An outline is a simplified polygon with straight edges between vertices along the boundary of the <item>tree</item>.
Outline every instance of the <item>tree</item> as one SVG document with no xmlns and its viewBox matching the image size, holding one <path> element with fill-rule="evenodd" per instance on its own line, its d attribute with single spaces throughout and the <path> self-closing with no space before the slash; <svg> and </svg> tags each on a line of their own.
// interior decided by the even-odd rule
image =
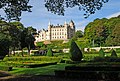
<svg viewBox="0 0 120 81">
<path fill-rule="evenodd" d="M 28 49 L 28 53 L 30 56 L 30 50 L 35 47 L 34 43 L 35 39 L 31 33 L 28 29 L 29 28 L 26 28 L 22 31 L 20 41 L 21 50 L 23 50 L 23 48 L 27 47 Z M 23 54 L 22 55 L 23 57 Z"/>
<path fill-rule="evenodd" d="M 0 59 L 3 59 L 8 53 L 9 55 L 9 52 L 10 40 L 8 36 L 2 33 L 0 33 Z"/>
<path fill-rule="evenodd" d="M 79 31 L 76 31 L 74 36 L 72 38 L 73 40 L 77 40 L 77 38 L 79 38 L 83 37 L 83 32 L 81 30 L 77 30 Z"/>
<path fill-rule="evenodd" d="M 80 7 L 79 8 L 79 10 L 84 10 L 85 12 L 84 16 L 85 14 L 85 17 L 87 17 L 91 14 L 94 14 L 96 10 L 100 10 L 103 5 L 103 3 L 105 3 L 109 1 L 110 0 L 45 0 L 45 7 L 49 10 L 47 11 L 51 11 L 53 13 L 60 15 L 64 15 L 65 8 L 72 8 L 76 6 Z"/>
<path fill-rule="evenodd" d="M 62 15 L 64 15 L 65 9 L 66 8 L 72 8 L 76 6 L 80 7 L 79 8 L 79 10 L 84 10 L 85 12 L 85 18 L 86 18 L 91 14 L 93 14 L 97 11 L 95 10 L 100 10 L 104 3 L 108 2 L 110 0 L 45 0 L 45 6 L 48 10 L 49 11 L 50 11 L 55 14 Z M 29 4 L 29 0 L 1 0 L 0 3 L 0 9 L 3 9 L 6 15 L 6 19 L 10 21 L 15 20 L 19 21 L 21 18 L 20 18 L 23 11 L 26 11 L 31 12 L 31 10 L 32 6 L 30 5 Z M 2 19 L 4 18 L 0 15 L 1 18 L 0 19 Z"/>
<path fill-rule="evenodd" d="M 31 32 L 32 35 L 36 34 L 36 32 L 37 30 L 31 26 L 26 28 L 29 30 L 27 31 Z"/>
<path fill-rule="evenodd" d="M 117 57 L 116 51 L 113 49 L 112 50 L 111 56 L 113 57 Z"/>
<path fill-rule="evenodd" d="M 28 4 L 29 2 L 29 0 L 0 0 L 0 9 L 3 9 L 6 15 L 6 19 L 10 21 L 12 20 L 16 20 L 19 21 L 20 19 L 20 17 L 23 11 L 26 11 L 31 12 L 31 10 L 32 6 Z M 0 16 L 1 16 L 1 15 L 0 14 Z"/>
<path fill-rule="evenodd" d="M 75 32 L 75 36 L 78 38 L 84 37 L 83 36 L 83 32 L 80 30 L 79 30 Z"/>
<path fill-rule="evenodd" d="M 100 57 L 104 57 L 105 55 L 105 54 L 102 48 L 99 50 L 99 55 Z"/>
<path fill-rule="evenodd" d="M 120 28 L 120 24 L 118 22 L 118 25 L 117 23 L 115 27 L 112 31 L 112 32 L 106 41 L 107 45 L 118 46 L 120 45 L 120 30 L 119 32 Z"/>
<path fill-rule="evenodd" d="M 46 56 L 53 56 L 53 53 L 51 48 L 48 48 L 48 50 Z"/>
<path fill-rule="evenodd" d="M 108 19 L 105 18 L 101 19 L 96 19 L 92 22 L 89 23 L 85 28 L 85 39 L 86 37 L 89 41 L 91 46 L 94 40 L 95 46 L 101 46 L 105 44 L 105 41 L 109 34 L 108 33 L 108 28 L 105 26 L 104 25 L 106 21 L 107 23 Z"/>
<path fill-rule="evenodd" d="M 74 40 L 71 40 L 70 43 L 70 52 L 69 50 L 70 57 L 72 61 L 81 61 L 81 60 L 83 57 L 82 53 L 78 46 L 77 45 Z"/>
</svg>

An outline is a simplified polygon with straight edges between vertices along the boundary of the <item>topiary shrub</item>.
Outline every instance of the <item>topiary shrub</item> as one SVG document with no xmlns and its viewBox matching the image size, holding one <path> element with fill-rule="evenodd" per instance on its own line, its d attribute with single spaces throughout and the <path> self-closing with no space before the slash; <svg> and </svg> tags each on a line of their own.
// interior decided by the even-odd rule
<svg viewBox="0 0 120 81">
<path fill-rule="evenodd" d="M 100 57 L 104 57 L 105 55 L 105 54 L 102 48 L 99 50 L 99 55 Z"/>
<path fill-rule="evenodd" d="M 53 56 L 53 53 L 51 48 L 48 48 L 48 50 L 46 56 Z"/>
<path fill-rule="evenodd" d="M 78 46 L 77 45 L 74 40 L 71 40 L 70 43 L 70 49 L 69 53 L 70 55 L 70 59 L 73 61 L 81 61 L 81 60 L 83 57 L 82 53 Z"/>
<path fill-rule="evenodd" d="M 116 51 L 113 49 L 112 50 L 111 57 L 117 57 Z"/>
</svg>

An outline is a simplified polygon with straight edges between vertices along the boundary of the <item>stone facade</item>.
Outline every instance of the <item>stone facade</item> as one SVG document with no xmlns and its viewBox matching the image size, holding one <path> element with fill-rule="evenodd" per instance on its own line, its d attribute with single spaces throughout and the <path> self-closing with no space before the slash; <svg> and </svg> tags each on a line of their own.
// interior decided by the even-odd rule
<svg viewBox="0 0 120 81">
<path fill-rule="evenodd" d="M 43 29 L 43 30 L 38 31 L 38 35 L 35 37 L 36 41 L 34 42 L 37 42 L 49 40 L 51 41 L 52 40 L 66 40 L 72 38 L 75 33 L 75 25 L 73 21 L 71 20 L 69 24 L 68 25 L 65 21 L 64 25 L 59 25 L 55 26 L 50 24 L 52 23 L 49 23 L 48 28 L 48 30 Z"/>
</svg>

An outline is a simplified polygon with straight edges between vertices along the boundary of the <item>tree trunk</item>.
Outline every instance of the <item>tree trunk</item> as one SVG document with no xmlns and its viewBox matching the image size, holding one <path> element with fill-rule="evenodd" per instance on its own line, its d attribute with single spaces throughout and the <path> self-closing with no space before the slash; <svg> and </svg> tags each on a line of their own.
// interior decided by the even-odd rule
<svg viewBox="0 0 120 81">
<path fill-rule="evenodd" d="M 15 56 L 15 47 L 13 47 L 13 56 Z"/>
<path fill-rule="evenodd" d="M 23 50 L 22 48 L 22 57 L 24 57 Z"/>
<path fill-rule="evenodd" d="M 28 45 L 28 54 L 30 57 L 30 45 Z"/>
</svg>

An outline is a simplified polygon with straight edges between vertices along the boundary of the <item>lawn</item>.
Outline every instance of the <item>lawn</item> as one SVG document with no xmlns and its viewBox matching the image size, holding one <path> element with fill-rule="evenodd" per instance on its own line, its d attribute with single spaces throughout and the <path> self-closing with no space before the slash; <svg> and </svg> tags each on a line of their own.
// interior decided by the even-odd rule
<svg viewBox="0 0 120 81">
<path fill-rule="evenodd" d="M 60 64 L 46 66 L 42 67 L 32 68 L 16 68 L 14 67 L 12 71 L 10 71 L 8 72 L 14 75 L 54 75 L 54 70 L 64 70 L 65 66 L 71 65 L 72 64 L 59 63 Z"/>
<path fill-rule="evenodd" d="M 35 58 L 35 56 L 27 57 L 5 57 L 5 60 L 4 61 L 0 61 L 0 66 L 7 66 L 11 65 L 11 67 L 13 62 L 13 67 L 12 71 L 10 71 L 8 72 L 14 75 L 54 75 L 54 70 L 62 70 L 66 67 L 64 66 L 69 66 L 74 64 L 61 63 L 59 62 L 61 59 L 62 58 L 64 60 L 69 60 L 68 55 L 69 54 L 64 55 L 60 54 L 60 55 L 61 56 L 57 55 L 53 57 L 47 57 L 43 56 L 45 57 L 40 56 L 36 56 Z M 15 64 L 19 64 L 20 62 L 20 65 L 24 63 L 28 64 L 32 62 L 33 63 L 38 64 L 42 63 L 53 62 L 53 61 L 57 61 L 58 63 L 54 65 L 41 66 L 41 67 L 32 68 L 18 67 L 14 66 Z M 75 65 L 89 65 L 87 64 L 94 65 L 99 65 L 102 63 L 95 63 L 97 62 L 92 63 L 88 62 L 94 58 L 95 57 L 100 55 L 96 53 L 97 54 L 84 54 L 83 60 L 85 60 L 85 62 L 81 62 L 81 63 Z M 110 56 L 110 53 L 106 53 L 106 56 Z M 120 53 L 117 53 L 118 57 L 120 57 Z M 116 64 L 118 65 L 120 64 L 118 63 Z M 110 63 L 105 63 L 108 64 Z M 115 64 L 117 63 L 113 63 Z"/>
</svg>

